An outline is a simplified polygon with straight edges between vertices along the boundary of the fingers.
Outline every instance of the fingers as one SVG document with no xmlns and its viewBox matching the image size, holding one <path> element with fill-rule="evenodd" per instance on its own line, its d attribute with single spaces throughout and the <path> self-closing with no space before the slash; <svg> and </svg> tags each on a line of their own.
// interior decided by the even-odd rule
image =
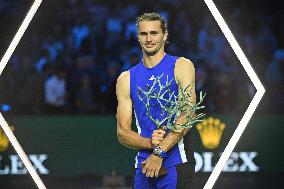
<svg viewBox="0 0 284 189">
<path fill-rule="evenodd" d="M 146 176 L 147 177 L 151 177 L 151 178 L 155 176 L 155 172 L 157 171 L 150 170 L 146 170 L 146 173 L 144 173 Z M 142 172 L 143 173 L 143 169 Z"/>
<path fill-rule="evenodd" d="M 152 145 L 153 143 L 154 147 L 158 146 L 162 140 L 154 138 L 152 140 Z"/>
<path fill-rule="evenodd" d="M 141 163 L 142 169 L 142 173 L 146 175 L 148 177 L 154 177 L 155 175 L 155 171 L 154 171 L 148 168 L 150 167 L 147 165 L 146 164 L 146 160 Z"/>
<path fill-rule="evenodd" d="M 146 169 L 145 174 L 142 169 L 142 173 L 144 174 L 148 177 L 152 177 L 150 178 L 154 177 L 158 178 L 159 172 L 159 170 L 147 170 Z"/>
<path fill-rule="evenodd" d="M 163 135 L 163 136 L 167 133 L 165 131 L 161 129 L 156 129 L 158 130 L 154 130 L 153 133 L 154 134 Z"/>
<path fill-rule="evenodd" d="M 141 161 L 141 165 L 143 169 L 142 168 L 142 173 L 145 174 L 146 173 L 146 169 L 145 164 L 146 164 L 146 160 L 142 162 Z"/>
<path fill-rule="evenodd" d="M 141 166 L 143 167 L 142 172 L 144 174 L 148 177 L 150 176 L 150 170 L 147 169 L 147 166 L 144 165 L 146 164 L 142 164 L 145 166 Z"/>
<path fill-rule="evenodd" d="M 141 163 L 142 167 L 142 173 L 146 175 L 148 177 L 152 177 L 150 178 L 154 177 L 158 178 L 159 173 L 159 169 L 151 168 L 153 169 L 149 168 L 148 164 L 147 166 L 145 161 Z"/>
<path fill-rule="evenodd" d="M 145 166 L 142 170 L 142 173 L 145 174 L 147 172 Z"/>
<path fill-rule="evenodd" d="M 154 177 L 154 171 L 150 171 L 149 173 L 149 177 L 152 177 L 150 178 Z"/>
<path fill-rule="evenodd" d="M 160 129 L 156 130 L 154 130 L 152 136 L 152 143 L 154 146 L 158 146 L 163 139 L 164 139 L 166 132 L 164 130 Z"/>
<path fill-rule="evenodd" d="M 158 178 L 159 172 L 159 170 L 157 170 L 154 172 L 154 176 L 157 178 Z"/>
<path fill-rule="evenodd" d="M 152 139 L 153 138 L 157 140 L 163 140 L 164 136 L 165 136 L 166 132 L 160 129 L 158 130 L 154 130 L 152 135 Z"/>
<path fill-rule="evenodd" d="M 164 136 L 163 134 L 159 134 L 153 133 L 152 135 L 152 139 L 161 140 L 163 140 Z"/>
</svg>

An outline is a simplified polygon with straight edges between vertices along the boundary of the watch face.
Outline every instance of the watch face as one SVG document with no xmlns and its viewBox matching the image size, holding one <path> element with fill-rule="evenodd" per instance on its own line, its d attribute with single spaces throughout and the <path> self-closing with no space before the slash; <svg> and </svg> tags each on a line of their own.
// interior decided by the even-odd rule
<svg viewBox="0 0 284 189">
<path fill-rule="evenodd" d="M 153 155 L 163 158 L 166 156 L 165 152 L 162 152 L 164 151 L 160 148 L 162 147 L 157 146 L 159 147 L 154 148 L 153 152 L 152 153 Z"/>
<path fill-rule="evenodd" d="M 159 155 L 159 151 L 161 151 L 157 148 L 156 147 L 153 151 L 154 156 L 155 155 Z"/>
</svg>

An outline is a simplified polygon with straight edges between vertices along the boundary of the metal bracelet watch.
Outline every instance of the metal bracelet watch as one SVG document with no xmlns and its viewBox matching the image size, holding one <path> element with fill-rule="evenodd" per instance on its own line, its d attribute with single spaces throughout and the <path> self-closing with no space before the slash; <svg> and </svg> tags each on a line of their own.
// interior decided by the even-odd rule
<svg viewBox="0 0 284 189">
<path fill-rule="evenodd" d="M 164 150 L 163 152 L 163 150 L 160 146 L 156 146 L 158 147 L 155 147 L 152 153 L 152 154 L 161 158 L 165 158 L 167 154 Z"/>
</svg>

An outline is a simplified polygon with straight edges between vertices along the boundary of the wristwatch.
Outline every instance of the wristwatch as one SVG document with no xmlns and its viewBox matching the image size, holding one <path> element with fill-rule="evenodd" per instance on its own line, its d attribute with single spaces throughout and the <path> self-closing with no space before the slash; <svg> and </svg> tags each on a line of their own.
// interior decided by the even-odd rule
<svg viewBox="0 0 284 189">
<path fill-rule="evenodd" d="M 167 154 L 165 154 L 167 153 L 163 151 L 161 147 L 157 146 L 158 147 L 155 147 L 152 153 L 152 154 L 161 158 L 165 158 Z"/>
</svg>

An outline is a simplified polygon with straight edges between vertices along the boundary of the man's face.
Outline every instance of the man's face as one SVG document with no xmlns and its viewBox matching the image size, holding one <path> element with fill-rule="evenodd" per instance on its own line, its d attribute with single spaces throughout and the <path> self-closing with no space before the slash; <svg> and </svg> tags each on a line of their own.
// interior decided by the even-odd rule
<svg viewBox="0 0 284 189">
<path fill-rule="evenodd" d="M 151 56 L 155 55 L 163 47 L 167 38 L 167 33 L 164 34 L 162 31 L 161 25 L 160 21 L 140 21 L 138 27 L 138 39 L 141 46 L 142 50 L 146 55 Z"/>
</svg>

